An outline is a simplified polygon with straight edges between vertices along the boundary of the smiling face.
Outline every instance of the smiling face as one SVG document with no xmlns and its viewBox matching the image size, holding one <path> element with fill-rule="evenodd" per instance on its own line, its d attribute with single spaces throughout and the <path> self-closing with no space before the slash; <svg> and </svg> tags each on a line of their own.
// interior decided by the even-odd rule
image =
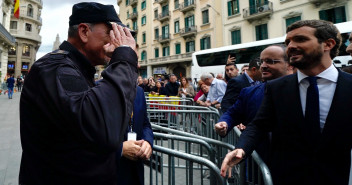
<svg viewBox="0 0 352 185">
<path fill-rule="evenodd" d="M 278 78 L 287 74 L 288 66 L 287 62 L 284 61 L 284 53 L 285 51 L 281 48 L 277 46 L 270 46 L 262 51 L 260 57 L 260 59 L 265 61 L 270 59 L 272 60 L 279 61 L 272 64 L 269 64 L 265 62 L 261 63 L 261 67 L 262 77 L 265 80 L 270 80 Z"/>
<path fill-rule="evenodd" d="M 289 58 L 290 65 L 291 65 L 300 69 L 309 69 L 314 67 L 320 64 L 324 51 L 323 47 L 323 43 L 319 43 L 317 39 L 314 34 L 316 29 L 310 27 L 304 26 L 293 30 L 287 33 L 285 44 L 288 46 L 286 51 Z"/>
</svg>

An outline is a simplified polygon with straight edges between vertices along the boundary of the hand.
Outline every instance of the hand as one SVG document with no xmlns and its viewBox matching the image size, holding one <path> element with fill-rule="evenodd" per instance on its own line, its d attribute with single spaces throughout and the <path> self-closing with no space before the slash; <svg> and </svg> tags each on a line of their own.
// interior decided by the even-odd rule
<svg viewBox="0 0 352 185">
<path fill-rule="evenodd" d="M 204 105 L 204 106 L 208 107 L 212 105 L 211 104 L 210 101 L 206 101 Z"/>
<path fill-rule="evenodd" d="M 231 55 L 229 55 L 227 60 L 227 64 L 232 63 L 234 63 L 236 61 L 236 57 L 231 57 Z"/>
<path fill-rule="evenodd" d="M 221 136 L 225 136 L 227 132 L 228 127 L 227 123 L 223 121 L 224 122 L 220 122 L 216 124 L 215 124 L 214 128 L 217 134 Z"/>
<path fill-rule="evenodd" d="M 148 160 L 150 157 L 152 153 L 152 149 L 150 144 L 149 143 L 149 142 L 142 140 L 139 141 L 143 141 L 140 149 L 138 153 L 137 152 L 137 157 L 144 160 Z"/>
<path fill-rule="evenodd" d="M 215 104 L 215 108 L 219 109 L 221 106 L 221 104 L 219 103 L 217 104 Z"/>
<path fill-rule="evenodd" d="M 136 161 L 138 158 L 137 154 L 140 150 L 142 145 L 143 140 L 136 141 L 132 141 L 132 140 L 130 141 L 124 141 L 123 144 L 123 153 L 122 155 L 127 158 L 131 160 Z"/>
<path fill-rule="evenodd" d="M 245 130 L 246 126 L 241 123 L 242 124 L 237 125 L 236 127 L 241 131 Z"/>
<path fill-rule="evenodd" d="M 122 45 L 127 45 L 131 47 L 136 53 L 137 55 L 136 48 L 136 44 L 135 40 L 132 36 L 128 28 L 124 27 L 124 29 L 122 26 L 115 24 L 117 23 L 112 23 L 112 30 L 110 30 L 110 42 L 102 47 L 104 48 L 104 49 L 107 56 L 110 57 L 111 57 L 114 50 L 118 47 Z"/>
<path fill-rule="evenodd" d="M 233 166 L 237 164 L 242 160 L 245 155 L 245 153 L 243 149 L 236 149 L 233 151 L 228 153 L 225 158 L 222 164 L 220 174 L 222 177 L 226 177 L 226 174 L 228 170 L 228 177 L 231 177 L 231 171 Z"/>
</svg>

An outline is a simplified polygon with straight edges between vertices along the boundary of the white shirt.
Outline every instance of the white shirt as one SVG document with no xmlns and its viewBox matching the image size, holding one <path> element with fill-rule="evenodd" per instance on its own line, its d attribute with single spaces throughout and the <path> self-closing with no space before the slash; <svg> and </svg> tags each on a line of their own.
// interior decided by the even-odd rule
<svg viewBox="0 0 352 185">
<path fill-rule="evenodd" d="M 317 84 L 319 92 L 319 97 L 320 117 L 320 125 L 321 131 L 324 127 L 325 123 L 328 113 L 330 109 L 333 97 L 335 92 L 338 76 L 338 72 L 336 68 L 331 63 L 331 66 L 316 76 L 321 78 L 317 79 Z M 306 100 L 307 89 L 309 86 L 309 80 L 304 78 L 309 77 L 298 70 L 297 73 L 298 78 L 300 95 L 303 114 L 305 116 Z"/>
<path fill-rule="evenodd" d="M 212 82 L 208 93 L 207 100 L 209 100 L 211 102 L 215 101 L 215 100 L 220 103 L 221 103 L 223 97 L 226 91 L 227 84 L 222 80 L 217 80 L 219 79 L 214 78 Z"/>
</svg>

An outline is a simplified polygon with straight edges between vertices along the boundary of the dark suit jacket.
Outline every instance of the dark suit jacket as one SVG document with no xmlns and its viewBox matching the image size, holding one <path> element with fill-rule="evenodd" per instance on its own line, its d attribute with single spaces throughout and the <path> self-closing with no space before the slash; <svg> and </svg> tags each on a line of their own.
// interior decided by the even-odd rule
<svg viewBox="0 0 352 185">
<path fill-rule="evenodd" d="M 319 143 L 312 143 L 307 135 L 307 130 L 304 124 L 304 118 L 301 105 L 298 83 L 297 74 L 284 77 L 267 83 L 265 95 L 261 107 L 252 123 L 249 124 L 241 137 L 237 146 L 239 148 L 243 148 L 247 155 L 252 152 L 258 140 L 259 136 L 267 131 L 272 131 L 272 138 L 271 173 L 273 178 L 274 184 L 286 185 L 301 184 L 311 184 L 318 185 L 322 184 L 333 185 L 348 185 L 349 171 L 351 162 L 350 155 L 352 144 L 352 126 L 350 116 L 352 113 L 351 104 L 352 106 L 352 75 L 339 71 L 338 81 L 333 99 L 322 134 L 322 137 Z"/>
<path fill-rule="evenodd" d="M 250 84 L 246 76 L 244 75 L 240 75 L 239 77 L 233 78 L 228 82 L 226 91 L 221 103 L 221 108 L 222 112 L 226 112 L 228 108 L 229 108 L 235 103 L 240 92 L 243 88 L 250 86 Z"/>
<path fill-rule="evenodd" d="M 137 141 L 142 139 L 148 142 L 153 147 L 153 137 L 154 137 L 149 120 L 147 116 L 146 107 L 146 102 L 143 89 L 137 86 L 137 94 L 134 102 L 133 121 L 133 131 L 137 133 Z M 144 166 L 142 160 L 136 161 L 132 161 L 124 157 L 121 157 L 120 161 L 117 162 L 117 166 L 118 176 L 117 180 L 119 185 L 139 185 L 144 184 Z M 127 134 L 130 128 L 130 127 L 126 131 L 125 138 L 125 142 L 127 139 Z M 117 155 L 122 155 L 118 151 Z"/>
</svg>

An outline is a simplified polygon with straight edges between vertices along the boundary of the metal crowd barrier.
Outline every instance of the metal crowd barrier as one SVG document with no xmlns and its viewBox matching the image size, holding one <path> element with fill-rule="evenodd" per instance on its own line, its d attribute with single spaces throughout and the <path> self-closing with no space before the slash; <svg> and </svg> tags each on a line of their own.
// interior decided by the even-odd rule
<svg viewBox="0 0 352 185">
<path fill-rule="evenodd" d="M 263 184 L 268 185 L 273 185 L 271 177 L 270 172 L 267 166 L 255 151 L 254 151 L 251 156 L 246 159 L 246 163 L 252 165 L 251 170 L 244 171 L 245 162 L 242 162 L 241 165 L 237 165 L 233 168 L 233 172 L 234 176 L 233 176 L 235 184 L 247 184 L 246 180 L 253 184 L 257 184 L 259 185 Z M 174 129 L 168 128 L 154 124 L 152 124 L 153 131 L 154 130 L 160 131 L 176 135 L 199 139 L 204 141 L 210 144 L 213 148 L 215 152 L 215 161 L 212 161 L 220 168 L 223 160 L 227 153 L 235 149 L 235 146 L 228 143 L 224 142 L 214 139 L 198 135 L 193 134 L 178 130 Z M 239 137 L 241 133 L 236 127 L 233 132 Z M 249 176 L 252 179 L 248 179 Z"/>
<path fill-rule="evenodd" d="M 199 182 L 200 179 L 195 179 L 195 171 L 193 170 L 194 162 L 207 167 L 215 177 L 215 183 L 218 185 L 225 185 L 224 179 L 220 175 L 220 171 L 218 167 L 213 163 L 209 160 L 202 157 L 197 156 L 174 150 L 160 146 L 154 145 L 153 149 L 153 153 L 155 156 L 162 155 L 166 155 L 168 160 L 167 176 L 164 176 L 164 171 L 165 171 L 163 163 L 163 157 L 160 161 L 156 160 L 151 160 L 150 163 L 151 167 L 149 171 L 149 175 L 150 185 L 157 185 L 159 184 L 164 185 L 164 180 L 168 182 L 167 184 L 169 185 L 182 184 L 191 185 L 195 184 L 199 184 L 203 185 L 205 183 L 202 181 Z M 185 175 L 181 175 L 176 172 L 174 168 L 170 168 L 173 164 L 172 162 L 174 157 L 178 158 L 183 159 L 187 162 L 189 167 Z M 154 171 L 152 167 L 153 167 L 157 168 L 158 165 L 160 168 Z M 202 170 L 198 170 L 200 174 L 202 174 Z M 176 180 L 177 177 L 177 182 Z M 216 184 L 211 184 L 214 185 Z"/>
</svg>

